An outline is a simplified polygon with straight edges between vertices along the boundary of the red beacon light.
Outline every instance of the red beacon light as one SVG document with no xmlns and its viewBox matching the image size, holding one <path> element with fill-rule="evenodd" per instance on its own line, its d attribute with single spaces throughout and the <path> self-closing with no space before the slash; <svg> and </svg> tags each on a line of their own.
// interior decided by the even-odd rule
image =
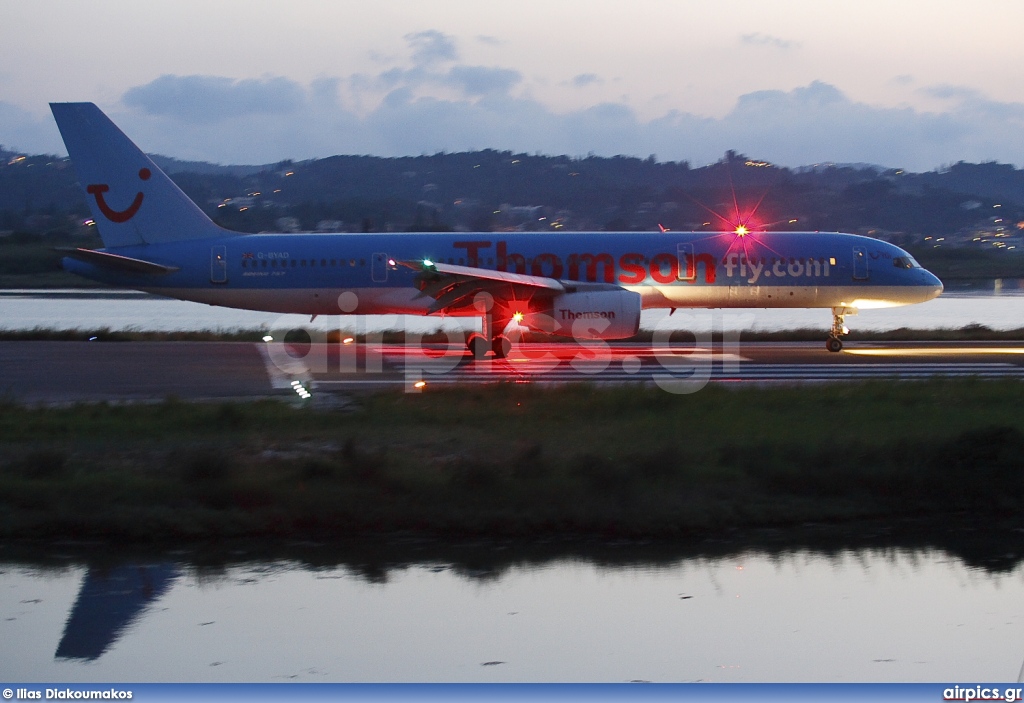
<svg viewBox="0 0 1024 703">
<path fill-rule="evenodd" d="M 739 225 L 735 228 L 734 233 L 739 237 L 745 237 L 749 232 L 748 228 L 744 225 Z"/>
</svg>

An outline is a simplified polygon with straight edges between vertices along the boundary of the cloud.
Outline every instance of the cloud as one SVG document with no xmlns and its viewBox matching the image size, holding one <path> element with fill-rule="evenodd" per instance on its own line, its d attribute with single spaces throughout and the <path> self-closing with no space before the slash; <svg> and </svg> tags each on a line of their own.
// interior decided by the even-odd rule
<svg viewBox="0 0 1024 703">
<path fill-rule="evenodd" d="M 938 84 L 940 85 L 927 86 L 918 90 L 923 94 L 940 99 L 949 99 L 962 101 L 969 100 L 975 100 L 981 97 L 980 93 L 974 89 L 966 87 L 947 84 Z"/>
<path fill-rule="evenodd" d="M 741 43 L 753 46 L 765 46 L 773 48 L 785 50 L 799 48 L 801 44 L 795 41 L 782 39 L 774 36 L 756 32 L 747 34 L 741 35 L 740 39 Z"/>
<path fill-rule="evenodd" d="M 181 76 L 163 75 L 147 84 L 129 89 L 121 100 L 125 105 L 140 109 L 149 115 L 170 116 L 187 122 L 215 122 L 230 118 L 263 114 L 289 114 L 302 106 L 306 99 L 305 90 L 299 83 L 283 77 L 235 80 L 223 77 L 199 75 Z"/>
<path fill-rule="evenodd" d="M 489 35 L 478 35 L 476 38 L 478 42 L 488 45 L 493 46 L 500 46 L 504 44 L 502 40 L 496 37 Z"/>
<path fill-rule="evenodd" d="M 942 99 L 943 110 L 925 112 L 908 107 L 890 108 L 856 102 L 836 86 L 818 80 L 789 90 L 760 90 L 741 95 L 727 115 L 712 118 L 678 110 L 647 120 L 621 102 L 608 102 L 560 113 L 518 88 L 525 79 L 512 69 L 457 65 L 447 67 L 395 69 L 388 81 L 378 76 L 321 77 L 305 85 L 280 76 L 246 80 L 212 76 L 165 76 L 127 91 L 121 105 L 102 107 L 145 150 L 183 158 L 228 163 L 269 163 L 287 158 L 302 159 L 341 154 L 404 155 L 489 148 L 531 153 L 657 156 L 663 160 L 687 160 L 697 165 L 717 161 L 728 148 L 783 165 L 796 166 L 825 161 L 874 163 L 923 171 L 961 160 L 1024 163 L 1024 103 L 998 102 L 964 86 L 928 86 L 928 94 Z M 63 152 L 53 122 L 0 102 L 0 144 L 35 152 Z"/>
<path fill-rule="evenodd" d="M 412 50 L 412 61 L 419 66 L 429 66 L 436 63 L 454 61 L 459 58 L 454 39 L 450 36 L 436 30 L 426 30 L 419 32 L 407 34 L 404 37 Z"/>
<path fill-rule="evenodd" d="M 514 86 L 522 80 L 522 76 L 518 71 L 500 68 L 490 68 L 478 66 L 454 66 L 447 75 L 447 81 L 461 89 L 464 94 L 471 96 L 476 96 L 494 93 L 506 93 Z"/>
<path fill-rule="evenodd" d="M 583 73 L 575 76 L 570 80 L 571 85 L 577 88 L 581 88 L 597 84 L 602 84 L 605 82 L 599 76 L 593 73 Z"/>
</svg>

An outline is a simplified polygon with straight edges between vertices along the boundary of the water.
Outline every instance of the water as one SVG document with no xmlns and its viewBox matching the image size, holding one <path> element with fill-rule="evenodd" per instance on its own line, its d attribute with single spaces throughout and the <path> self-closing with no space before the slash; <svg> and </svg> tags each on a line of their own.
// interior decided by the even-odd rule
<svg viewBox="0 0 1024 703">
<path fill-rule="evenodd" d="M 394 329 L 423 332 L 439 329 L 462 330 L 479 324 L 475 320 L 428 318 L 404 316 L 320 317 L 311 324 L 308 317 L 222 308 L 152 296 L 136 292 L 69 290 L 61 291 L 0 291 L 0 329 L 28 329 L 36 327 L 55 329 L 131 329 L 164 331 L 253 329 L 289 330 L 296 327 L 375 331 Z M 922 304 L 885 309 L 861 311 L 860 315 L 847 317 L 847 325 L 853 330 L 878 331 L 906 327 L 924 329 L 980 324 L 995 329 L 1015 329 L 1024 325 L 1024 281 L 1015 278 L 953 289 L 937 299 Z M 718 311 L 680 310 L 669 318 L 665 310 L 644 311 L 641 326 L 649 330 L 660 325 L 699 331 L 714 329 L 753 329 L 767 331 L 809 328 L 827 329 L 831 323 L 830 311 L 822 309 L 747 309 Z"/>
<path fill-rule="evenodd" d="M 178 561 L 144 561 L 88 566 L 71 558 L 60 567 L 0 562 L 0 676 L 3 680 L 80 682 L 153 681 L 705 681 L 1014 681 L 1024 659 L 1024 573 L 1019 566 L 1003 572 L 986 572 L 940 550 L 887 550 L 845 550 L 829 555 L 804 550 L 772 555 L 756 552 L 608 566 L 588 559 L 565 557 L 539 563 L 513 562 L 496 571 L 474 569 L 435 559 L 376 569 L 349 564 L 315 565 L 287 558 L 237 562 L 210 568 Z"/>
</svg>

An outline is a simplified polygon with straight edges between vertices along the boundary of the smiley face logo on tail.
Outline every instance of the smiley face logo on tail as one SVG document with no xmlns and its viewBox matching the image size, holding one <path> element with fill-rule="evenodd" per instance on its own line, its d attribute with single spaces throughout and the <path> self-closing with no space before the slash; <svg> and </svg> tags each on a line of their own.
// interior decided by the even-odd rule
<svg viewBox="0 0 1024 703">
<path fill-rule="evenodd" d="M 132 202 L 127 209 L 121 211 L 113 210 L 105 201 L 104 194 L 110 190 L 109 185 L 105 184 L 93 184 L 87 186 L 86 191 L 95 197 L 97 205 L 105 217 L 114 223 L 123 223 L 131 219 L 138 211 L 143 201 L 144 196 L 143 192 L 138 192 Z M 138 173 L 140 180 L 147 181 L 151 176 L 151 171 L 147 168 L 142 168 Z"/>
</svg>

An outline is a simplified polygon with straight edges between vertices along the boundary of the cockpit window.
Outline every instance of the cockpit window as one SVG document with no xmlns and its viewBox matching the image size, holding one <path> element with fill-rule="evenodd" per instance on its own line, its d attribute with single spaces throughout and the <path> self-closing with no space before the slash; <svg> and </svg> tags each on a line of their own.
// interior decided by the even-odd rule
<svg viewBox="0 0 1024 703">
<path fill-rule="evenodd" d="M 893 261 L 893 265 L 898 268 L 906 269 L 917 268 L 921 268 L 920 264 L 911 256 L 907 255 L 907 256 L 894 257 Z"/>
</svg>

